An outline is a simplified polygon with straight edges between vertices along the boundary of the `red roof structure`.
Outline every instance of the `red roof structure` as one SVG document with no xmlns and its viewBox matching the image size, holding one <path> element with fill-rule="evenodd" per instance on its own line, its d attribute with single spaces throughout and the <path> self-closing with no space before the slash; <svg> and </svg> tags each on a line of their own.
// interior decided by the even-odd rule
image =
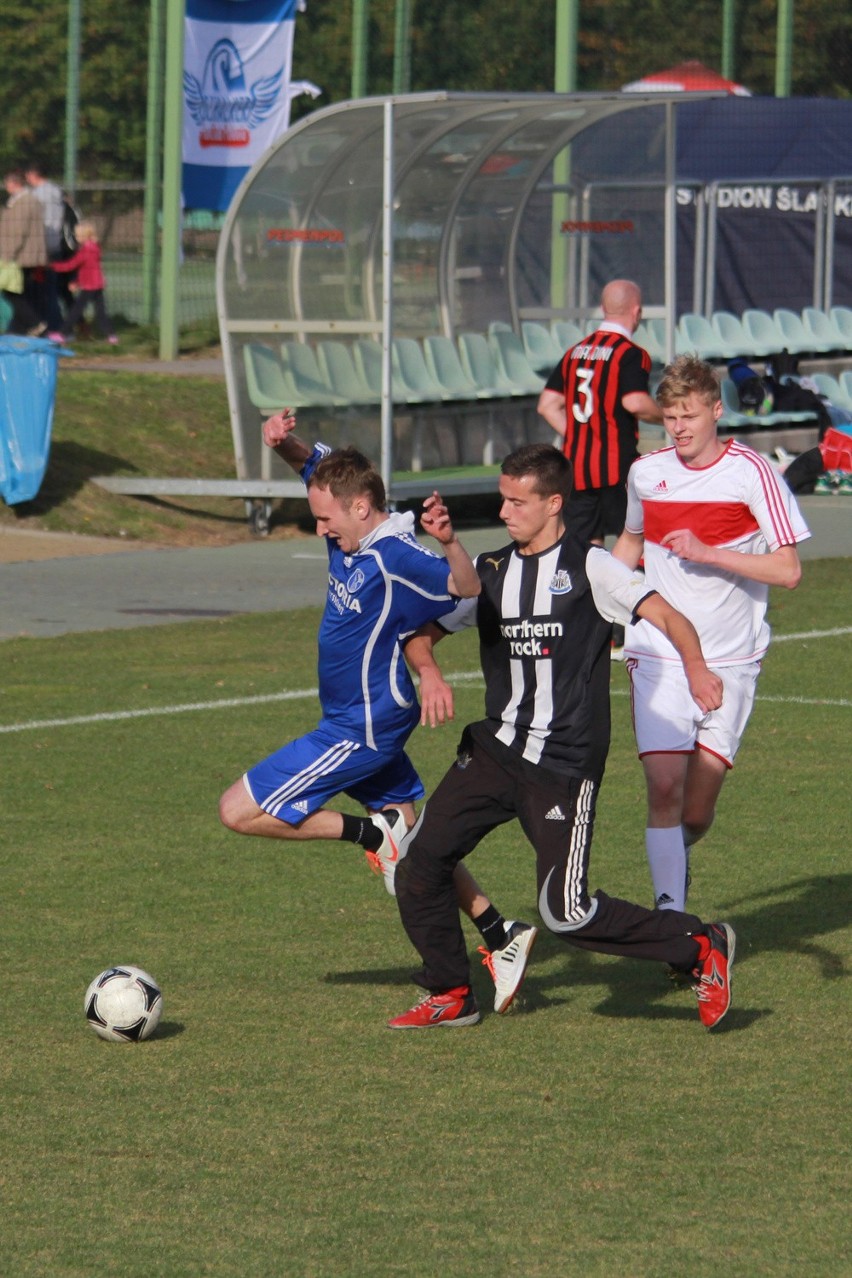
<svg viewBox="0 0 852 1278">
<path fill-rule="evenodd" d="M 727 79 L 697 60 L 690 60 L 667 69 L 645 75 L 640 79 L 623 86 L 623 92 L 681 92 L 716 91 L 741 96 L 750 96 L 750 91 L 741 85 Z"/>
</svg>

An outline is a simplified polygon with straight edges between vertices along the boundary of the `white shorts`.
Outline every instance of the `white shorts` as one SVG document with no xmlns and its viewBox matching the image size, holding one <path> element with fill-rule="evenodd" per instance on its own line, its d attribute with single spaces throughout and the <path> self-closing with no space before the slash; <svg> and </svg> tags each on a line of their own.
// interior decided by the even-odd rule
<svg viewBox="0 0 852 1278">
<path fill-rule="evenodd" d="M 713 667 L 713 672 L 723 680 L 723 704 L 716 710 L 704 714 L 692 698 L 681 663 L 660 661 L 649 657 L 631 656 L 626 662 L 631 681 L 632 716 L 639 757 L 653 753 L 692 753 L 697 747 L 714 754 L 731 768 L 753 706 L 757 680 L 761 667 L 758 661 L 733 666 Z"/>
</svg>

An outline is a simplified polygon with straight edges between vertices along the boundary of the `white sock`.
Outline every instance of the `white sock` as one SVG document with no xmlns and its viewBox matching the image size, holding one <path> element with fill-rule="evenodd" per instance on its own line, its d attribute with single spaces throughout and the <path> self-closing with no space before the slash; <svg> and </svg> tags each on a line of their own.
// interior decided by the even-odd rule
<svg viewBox="0 0 852 1278">
<path fill-rule="evenodd" d="M 669 828 L 645 828 L 646 851 L 654 889 L 656 908 L 683 911 L 685 904 L 687 865 L 686 851 L 681 826 Z"/>
</svg>

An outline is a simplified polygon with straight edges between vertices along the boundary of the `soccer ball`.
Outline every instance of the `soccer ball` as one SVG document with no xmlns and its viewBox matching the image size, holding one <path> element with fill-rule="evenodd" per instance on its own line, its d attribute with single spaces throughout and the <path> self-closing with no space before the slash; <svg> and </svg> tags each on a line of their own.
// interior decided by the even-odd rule
<svg viewBox="0 0 852 1278">
<path fill-rule="evenodd" d="M 137 1042 L 147 1038 L 154 1032 L 161 1018 L 163 1004 L 161 991 L 155 980 L 146 971 L 134 966 L 127 965 L 110 967 L 98 975 L 90 984 L 85 994 L 84 1011 L 88 1024 L 95 1033 L 107 1040 L 123 1042 Z"/>
</svg>

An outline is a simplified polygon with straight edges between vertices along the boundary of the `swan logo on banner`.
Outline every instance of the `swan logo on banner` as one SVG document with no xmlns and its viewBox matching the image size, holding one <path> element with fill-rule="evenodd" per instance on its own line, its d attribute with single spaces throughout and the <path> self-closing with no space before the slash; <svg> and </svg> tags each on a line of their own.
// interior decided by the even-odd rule
<svg viewBox="0 0 852 1278">
<path fill-rule="evenodd" d="M 185 208 L 225 210 L 242 177 L 289 125 L 290 83 L 296 0 L 186 0 L 185 29 L 183 144 L 183 196 Z"/>
<path fill-rule="evenodd" d="M 279 98 L 281 91 L 283 71 L 260 78 L 247 88 L 245 73 L 239 52 L 231 39 L 219 39 L 207 57 L 201 82 L 189 71 L 184 72 L 184 89 L 187 108 L 197 126 L 201 129 L 200 145 L 246 146 L 250 139 L 250 131 L 270 114 Z"/>
</svg>

